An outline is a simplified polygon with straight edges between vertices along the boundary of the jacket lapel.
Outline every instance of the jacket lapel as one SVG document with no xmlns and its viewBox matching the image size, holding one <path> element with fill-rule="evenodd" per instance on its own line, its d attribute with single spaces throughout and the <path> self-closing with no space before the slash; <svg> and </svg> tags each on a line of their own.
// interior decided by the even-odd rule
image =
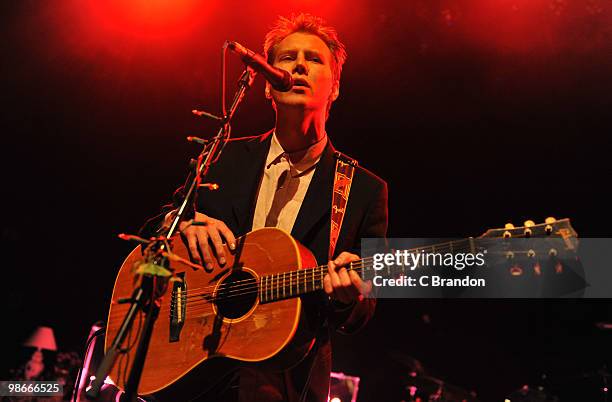
<svg viewBox="0 0 612 402">
<path fill-rule="evenodd" d="M 246 233 L 251 230 L 253 220 L 254 208 L 267 154 L 269 149 L 272 136 L 272 131 L 244 143 L 245 151 L 245 161 L 244 166 L 236 183 L 237 186 L 234 197 L 232 197 L 232 206 L 234 217 L 236 220 L 239 233 Z"/>
<path fill-rule="evenodd" d="M 292 236 L 301 241 L 305 238 L 316 223 L 317 223 L 325 216 L 329 218 L 332 196 L 333 178 L 335 170 L 335 161 L 334 154 L 335 150 L 328 137 L 328 142 L 323 152 L 301 206 L 292 230 Z"/>
</svg>

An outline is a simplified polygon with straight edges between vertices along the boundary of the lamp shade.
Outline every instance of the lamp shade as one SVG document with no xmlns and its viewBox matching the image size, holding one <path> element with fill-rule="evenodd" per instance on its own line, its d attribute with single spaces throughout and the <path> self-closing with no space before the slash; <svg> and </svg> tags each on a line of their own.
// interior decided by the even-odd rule
<svg viewBox="0 0 612 402">
<path fill-rule="evenodd" d="M 57 349 L 53 331 L 51 327 L 38 327 L 30 336 L 24 343 L 23 346 L 49 350 L 56 351 Z"/>
</svg>

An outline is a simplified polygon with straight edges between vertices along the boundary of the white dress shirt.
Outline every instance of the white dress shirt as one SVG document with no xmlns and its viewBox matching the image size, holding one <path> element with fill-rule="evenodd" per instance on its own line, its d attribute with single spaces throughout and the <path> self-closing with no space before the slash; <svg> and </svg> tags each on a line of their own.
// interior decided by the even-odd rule
<svg viewBox="0 0 612 402">
<path fill-rule="evenodd" d="M 285 152 L 274 133 L 272 139 L 258 193 L 253 222 L 252 230 L 264 227 L 276 227 L 290 233 L 294 224 L 317 165 L 327 142 L 327 136 L 304 150 L 290 153 Z"/>
</svg>

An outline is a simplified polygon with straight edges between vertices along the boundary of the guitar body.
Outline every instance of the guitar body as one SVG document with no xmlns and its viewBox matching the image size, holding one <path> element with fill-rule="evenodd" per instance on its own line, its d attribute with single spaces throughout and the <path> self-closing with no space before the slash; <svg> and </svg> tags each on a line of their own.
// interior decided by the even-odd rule
<svg viewBox="0 0 612 402">
<path fill-rule="evenodd" d="M 301 310 L 301 299 L 297 297 L 262 304 L 257 284 L 261 276 L 316 266 L 316 261 L 311 252 L 283 231 L 275 228 L 262 228 L 237 239 L 237 250 L 233 253 L 226 249 L 227 264 L 223 267 L 217 265 L 211 270 L 195 269 L 184 263 L 173 261 L 170 265 L 183 281 L 170 282 L 162 299 L 158 317 L 154 327 L 138 391 L 139 395 L 153 395 L 160 399 L 187 399 L 205 391 L 230 372 L 241 365 L 264 362 L 279 369 L 291 367 L 302 359 L 312 346 L 314 337 L 305 330 L 297 336 Z M 137 247 L 124 262 L 116 279 L 109 314 L 106 336 L 107 349 L 117 333 L 130 304 L 116 304 L 117 300 L 130 297 L 134 288 L 134 265 L 142 259 L 141 248 Z M 134 360 L 136 345 L 120 356 L 109 377 L 122 388 L 126 380 L 124 373 Z M 182 241 L 176 238 L 173 243 L 173 253 L 189 260 L 189 253 Z M 144 315 L 137 317 L 131 334 L 122 346 L 136 344 L 139 320 L 144 324 Z"/>
</svg>

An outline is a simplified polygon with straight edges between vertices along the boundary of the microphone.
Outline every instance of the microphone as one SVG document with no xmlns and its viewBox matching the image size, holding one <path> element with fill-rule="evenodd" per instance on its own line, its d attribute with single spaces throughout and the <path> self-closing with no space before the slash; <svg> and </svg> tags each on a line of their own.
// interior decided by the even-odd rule
<svg viewBox="0 0 612 402">
<path fill-rule="evenodd" d="M 251 67 L 255 70 L 262 74 L 275 90 L 283 92 L 289 91 L 293 85 L 293 80 L 291 74 L 284 70 L 272 66 L 260 55 L 234 41 L 227 41 L 226 43 L 229 49 L 236 53 L 240 56 L 244 63 Z"/>
</svg>

